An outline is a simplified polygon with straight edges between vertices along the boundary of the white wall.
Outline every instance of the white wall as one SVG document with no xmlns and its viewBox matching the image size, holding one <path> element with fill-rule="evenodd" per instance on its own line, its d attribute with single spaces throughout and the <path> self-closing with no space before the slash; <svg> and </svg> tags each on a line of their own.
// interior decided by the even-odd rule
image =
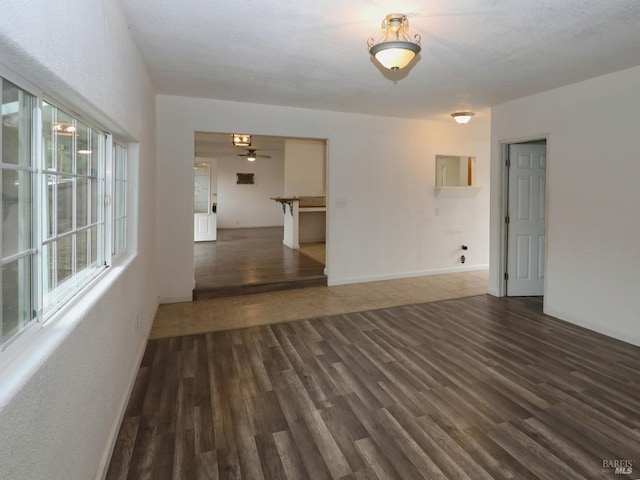
<svg viewBox="0 0 640 480">
<path fill-rule="evenodd" d="M 191 177 L 194 131 L 246 131 L 258 135 L 328 139 L 328 173 L 327 180 L 328 212 L 327 263 L 329 283 L 334 284 L 452 271 L 462 268 L 459 261 L 461 241 L 469 245 L 465 269 L 488 265 L 489 151 L 489 114 L 478 114 L 470 124 L 462 126 L 454 123 L 399 119 L 169 96 L 157 96 L 158 149 L 158 189 L 164 193 L 158 199 L 158 256 L 164 260 L 159 264 L 159 292 L 162 302 L 190 300 L 193 286 L 193 244 L 190 238 L 191 222 Z M 435 154 L 476 156 L 478 184 L 485 187 L 474 198 L 435 198 Z M 346 200 L 346 208 L 336 208 L 336 200 Z"/>
<path fill-rule="evenodd" d="M 257 158 L 255 162 L 250 162 L 243 158 L 222 158 L 218 160 L 218 228 L 237 228 L 283 226 L 283 218 L 281 205 L 270 198 L 282 196 L 284 188 L 284 160 L 281 153 L 271 153 L 272 158 Z M 255 185 L 236 185 L 237 173 L 254 173 Z"/>
<path fill-rule="evenodd" d="M 490 292 L 501 294 L 501 191 L 502 173 L 500 148 L 501 142 L 547 137 L 547 198 L 546 255 L 544 311 L 552 315 L 640 346 L 640 305 L 637 298 L 640 291 L 640 226 L 638 211 L 640 203 L 640 142 L 638 114 L 640 110 L 640 66 L 500 105 L 492 109 L 492 142 L 491 257 Z"/>
<path fill-rule="evenodd" d="M 326 142 L 322 140 L 290 139 L 285 139 L 285 146 L 284 196 L 320 196 L 326 194 Z"/>
<path fill-rule="evenodd" d="M 12 348 L 2 353 L 0 372 L 0 478 L 15 480 L 45 479 L 50 480 L 91 479 L 102 476 L 138 366 L 157 305 L 154 241 L 155 229 L 155 137 L 153 88 L 136 50 L 117 2 L 70 0 L 63 5 L 43 0 L 32 0 L 27 7 L 23 2 L 3 2 L 0 18 L 0 62 L 59 100 L 126 139 L 141 142 L 128 150 L 131 164 L 130 194 L 131 212 L 139 210 L 142 214 L 130 216 L 132 254 L 105 273 L 98 283 L 80 300 L 42 327 L 30 330 L 31 337 L 23 349 Z"/>
</svg>

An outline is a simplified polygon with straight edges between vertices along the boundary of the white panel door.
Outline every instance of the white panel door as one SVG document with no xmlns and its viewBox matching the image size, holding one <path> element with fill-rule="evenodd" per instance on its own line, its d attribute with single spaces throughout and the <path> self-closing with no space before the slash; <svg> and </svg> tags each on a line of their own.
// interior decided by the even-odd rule
<svg viewBox="0 0 640 480">
<path fill-rule="evenodd" d="M 507 281 L 507 296 L 543 296 L 544 284 L 545 211 L 546 185 L 546 145 L 522 144 L 512 144 L 509 148 L 510 165 L 509 170 L 508 222 Z"/>
<path fill-rule="evenodd" d="M 198 242 L 203 241 L 212 241 L 216 240 L 217 228 L 216 215 L 213 211 L 213 207 L 211 189 L 211 165 L 208 163 L 199 163 L 194 166 L 194 241 Z"/>
</svg>

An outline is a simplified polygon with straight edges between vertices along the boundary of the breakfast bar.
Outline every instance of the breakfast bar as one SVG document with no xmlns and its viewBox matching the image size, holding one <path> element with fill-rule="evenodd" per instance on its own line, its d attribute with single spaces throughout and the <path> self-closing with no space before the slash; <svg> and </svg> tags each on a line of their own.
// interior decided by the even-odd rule
<svg viewBox="0 0 640 480">
<path fill-rule="evenodd" d="M 284 234 L 283 243 L 291 249 L 299 249 L 301 243 L 324 242 L 326 238 L 326 196 L 293 196 L 289 197 L 272 197 L 271 199 L 282 204 L 284 219 Z"/>
</svg>

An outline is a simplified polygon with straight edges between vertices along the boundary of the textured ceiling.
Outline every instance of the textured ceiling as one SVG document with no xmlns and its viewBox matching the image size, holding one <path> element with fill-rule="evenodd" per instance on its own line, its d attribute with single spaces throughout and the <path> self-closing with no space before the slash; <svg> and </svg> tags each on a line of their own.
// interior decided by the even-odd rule
<svg viewBox="0 0 640 480">
<path fill-rule="evenodd" d="M 455 109 L 480 111 L 503 102 L 640 64 L 640 0 L 444 0 L 391 2 L 371 0 L 298 0 L 294 2 L 224 0 L 120 0 L 129 24 L 158 93 L 338 111 L 446 120 Z M 367 52 L 366 38 L 380 36 L 380 23 L 386 14 L 394 12 L 405 13 L 409 18 L 411 35 L 418 32 L 422 37 L 422 53 L 408 68 L 395 73 L 380 68 Z"/>
</svg>

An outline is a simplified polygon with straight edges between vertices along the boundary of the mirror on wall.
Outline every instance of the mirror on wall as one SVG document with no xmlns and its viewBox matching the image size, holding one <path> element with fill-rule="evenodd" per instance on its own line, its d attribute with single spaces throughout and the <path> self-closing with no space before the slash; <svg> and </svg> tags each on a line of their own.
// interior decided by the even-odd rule
<svg viewBox="0 0 640 480">
<path fill-rule="evenodd" d="M 465 187 L 475 185 L 474 177 L 475 169 L 475 157 L 468 156 L 436 155 L 436 187 Z"/>
</svg>

